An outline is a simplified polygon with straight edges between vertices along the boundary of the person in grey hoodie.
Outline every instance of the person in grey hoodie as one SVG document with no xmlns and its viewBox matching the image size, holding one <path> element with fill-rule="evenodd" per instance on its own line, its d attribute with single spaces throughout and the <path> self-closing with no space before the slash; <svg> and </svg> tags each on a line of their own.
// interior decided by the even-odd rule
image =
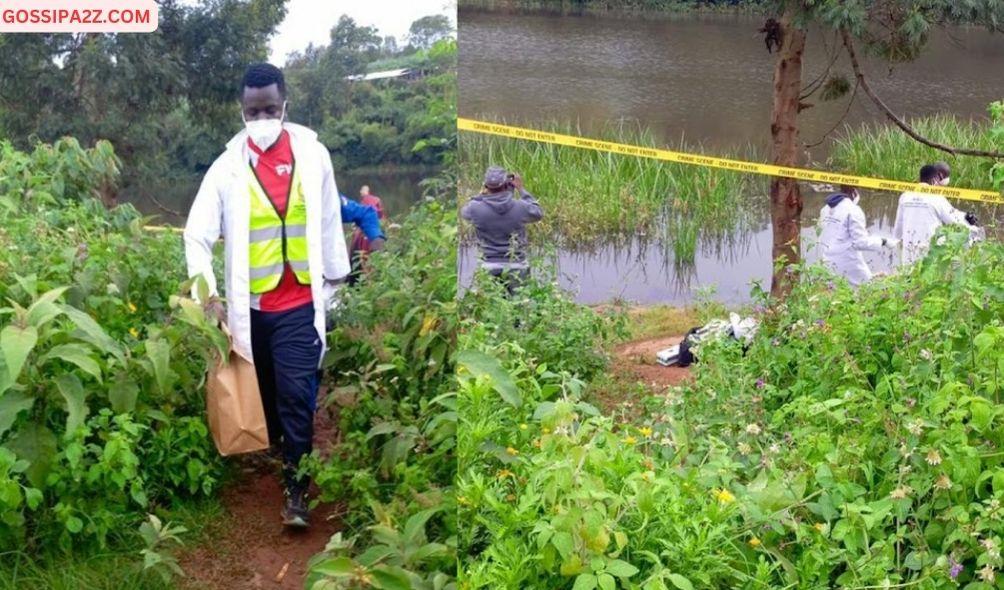
<svg viewBox="0 0 1004 590">
<path fill-rule="evenodd" d="M 543 216 L 542 209 L 534 197 L 524 189 L 522 180 L 518 175 L 508 174 L 504 168 L 491 165 L 484 175 L 484 190 L 468 202 L 461 211 L 462 218 L 472 223 L 475 229 L 482 256 L 481 264 L 489 273 L 503 281 L 511 296 L 516 289 L 529 275 L 529 266 L 526 259 L 526 225 L 540 220 Z M 516 191 L 520 192 L 520 199 L 513 198 Z"/>
</svg>

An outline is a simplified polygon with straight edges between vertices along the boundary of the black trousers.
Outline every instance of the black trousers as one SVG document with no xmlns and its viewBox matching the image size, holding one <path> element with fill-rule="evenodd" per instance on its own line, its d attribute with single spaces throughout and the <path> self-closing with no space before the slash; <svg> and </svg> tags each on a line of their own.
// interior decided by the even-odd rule
<svg viewBox="0 0 1004 590">
<path fill-rule="evenodd" d="M 309 484 L 309 478 L 295 478 L 296 469 L 302 457 L 312 451 L 313 424 L 319 383 L 319 363 L 322 344 L 314 325 L 314 310 L 312 302 L 288 311 L 276 312 L 251 311 L 251 330 L 252 350 L 271 442 L 281 441 L 285 481 L 288 489 L 305 489 Z"/>
</svg>

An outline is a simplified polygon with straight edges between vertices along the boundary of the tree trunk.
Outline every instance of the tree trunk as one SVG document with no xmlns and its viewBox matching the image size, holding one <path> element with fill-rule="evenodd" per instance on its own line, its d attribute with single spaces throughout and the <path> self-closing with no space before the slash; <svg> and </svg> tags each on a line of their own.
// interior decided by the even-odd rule
<svg viewBox="0 0 1004 590">
<path fill-rule="evenodd" d="M 802 82 L 802 58 L 806 41 L 806 33 L 791 24 L 791 13 L 786 12 L 781 21 L 783 37 L 775 68 L 774 79 L 771 133 L 773 142 L 772 161 L 775 165 L 798 166 L 800 153 L 798 124 L 799 98 Z M 800 220 L 803 204 L 797 180 L 788 178 L 773 178 L 770 187 L 771 211 L 773 238 L 772 256 L 774 265 L 771 287 L 772 298 L 783 299 L 790 291 L 796 276 L 787 267 L 800 261 Z"/>
</svg>

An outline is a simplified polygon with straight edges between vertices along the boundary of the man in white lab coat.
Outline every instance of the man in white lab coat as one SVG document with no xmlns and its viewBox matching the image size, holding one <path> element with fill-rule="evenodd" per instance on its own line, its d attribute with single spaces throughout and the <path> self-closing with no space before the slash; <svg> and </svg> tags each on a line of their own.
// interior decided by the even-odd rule
<svg viewBox="0 0 1004 590">
<path fill-rule="evenodd" d="M 184 233 L 189 276 L 204 276 L 214 296 L 217 291 L 213 268 L 213 246 L 220 237 L 224 238 L 226 316 L 235 351 L 255 365 L 267 419 L 270 441 L 281 442 L 287 496 L 281 514 L 286 526 L 307 527 L 307 479 L 295 477 L 299 460 L 311 451 L 320 365 L 325 347 L 325 314 L 339 282 L 351 271 L 342 226 L 340 204 L 329 153 L 311 130 L 285 121 L 286 91 L 282 71 L 268 63 L 249 66 L 242 83 L 241 106 L 245 129 L 232 138 L 206 174 L 189 213 Z"/>
<path fill-rule="evenodd" d="M 931 239 L 941 225 L 956 224 L 972 229 L 965 213 L 953 207 L 944 196 L 908 191 L 900 196 L 894 230 L 894 237 L 902 241 L 901 265 L 906 266 L 924 258 L 929 250 Z M 937 165 L 925 165 L 920 170 L 920 182 L 931 185 L 944 185 L 948 183 L 950 173 L 947 164 L 941 163 Z"/>
<path fill-rule="evenodd" d="M 896 241 L 881 237 L 870 236 L 867 230 L 865 215 L 858 204 L 860 193 L 855 187 L 842 185 L 839 193 L 829 196 L 820 213 L 819 224 L 819 248 L 823 263 L 835 273 L 846 278 L 850 284 L 856 286 L 870 280 L 873 275 L 863 256 L 862 251 L 878 251 L 885 247 L 894 247 Z"/>
</svg>

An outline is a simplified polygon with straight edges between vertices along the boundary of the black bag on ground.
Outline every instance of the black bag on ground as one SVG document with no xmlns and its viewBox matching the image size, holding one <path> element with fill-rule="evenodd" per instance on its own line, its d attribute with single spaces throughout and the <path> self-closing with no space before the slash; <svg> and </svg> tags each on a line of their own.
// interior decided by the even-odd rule
<svg viewBox="0 0 1004 590">
<path fill-rule="evenodd" d="M 696 342 L 693 338 L 702 327 L 701 326 L 690 329 L 679 345 L 679 358 L 676 366 L 685 367 L 692 365 L 696 360 L 691 349 Z"/>
</svg>

